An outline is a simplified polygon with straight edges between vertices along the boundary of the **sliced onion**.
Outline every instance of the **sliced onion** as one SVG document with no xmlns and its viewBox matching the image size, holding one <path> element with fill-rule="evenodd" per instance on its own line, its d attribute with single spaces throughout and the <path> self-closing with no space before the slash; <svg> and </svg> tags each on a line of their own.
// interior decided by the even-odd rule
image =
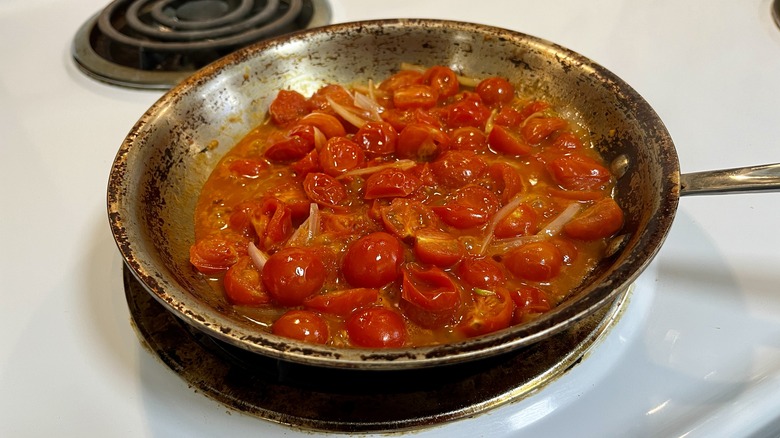
<svg viewBox="0 0 780 438">
<path fill-rule="evenodd" d="M 555 236 L 559 234 L 564 225 L 567 223 L 578 213 L 582 206 L 577 202 L 573 202 L 566 207 L 560 214 L 546 225 L 542 230 L 537 233 L 537 235 L 545 235 L 551 237 Z"/>
<path fill-rule="evenodd" d="M 514 238 L 494 240 L 489 247 L 491 253 L 498 254 L 502 254 L 511 249 L 517 247 L 522 246 L 529 243 L 538 242 L 546 239 L 546 236 L 536 234 L 532 235 L 521 236 Z"/>
<path fill-rule="evenodd" d="M 262 271 L 263 268 L 269 257 L 269 255 L 265 253 L 255 246 L 253 242 L 249 242 L 247 249 L 248 254 L 257 270 Z"/>
<path fill-rule="evenodd" d="M 316 237 L 319 230 L 319 226 L 320 218 L 318 204 L 316 203 L 311 203 L 310 206 L 309 216 L 307 219 L 307 243 L 309 243 Z"/>
<path fill-rule="evenodd" d="M 359 92 L 354 92 L 354 103 L 356 107 L 363 109 L 369 112 L 373 121 L 382 121 L 381 114 L 385 109 L 375 101 L 369 97 Z"/>
<path fill-rule="evenodd" d="M 331 107 L 334 111 L 348 122 L 358 128 L 362 127 L 367 121 L 345 107 L 337 103 L 328 96 L 326 98 Z"/>
<path fill-rule="evenodd" d="M 394 168 L 405 170 L 415 167 L 417 163 L 415 161 L 406 159 L 396 161 L 379 165 L 356 169 L 346 172 L 336 177 L 336 179 L 341 179 L 346 177 L 357 176 L 375 173 L 385 169 Z"/>
<path fill-rule="evenodd" d="M 499 222 L 514 211 L 521 203 L 528 198 L 524 196 L 516 196 L 516 197 L 500 209 L 497 212 L 492 219 L 487 229 L 487 233 L 483 242 L 480 246 L 479 251 L 480 256 L 484 253 L 494 237 L 494 232 Z"/>
<path fill-rule="evenodd" d="M 314 133 L 314 139 L 315 149 L 318 151 L 324 146 L 327 141 L 327 137 L 325 135 L 319 128 L 315 127 L 313 127 Z"/>
</svg>

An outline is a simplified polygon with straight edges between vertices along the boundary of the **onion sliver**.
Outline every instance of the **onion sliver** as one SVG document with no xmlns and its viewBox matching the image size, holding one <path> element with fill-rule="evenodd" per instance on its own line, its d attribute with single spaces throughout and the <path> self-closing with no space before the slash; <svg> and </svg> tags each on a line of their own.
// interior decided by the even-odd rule
<svg viewBox="0 0 780 438">
<path fill-rule="evenodd" d="M 337 103 L 327 95 L 327 100 L 331 107 L 334 111 L 348 122 L 358 128 L 362 127 L 367 121 L 345 107 Z"/>
<path fill-rule="evenodd" d="M 538 232 L 537 235 L 546 235 L 552 237 L 559 234 L 564 225 L 567 223 L 578 213 L 581 208 L 581 204 L 574 202 L 566 207 L 558 216 L 547 224 L 544 229 Z"/>
<path fill-rule="evenodd" d="M 346 172 L 336 177 L 336 179 L 341 179 L 346 177 L 363 175 L 375 173 L 390 168 L 397 168 L 403 170 L 407 170 L 413 168 L 417 163 L 412 160 L 404 159 L 393 162 L 369 167 L 356 169 Z"/>
<path fill-rule="evenodd" d="M 479 251 L 480 256 L 484 253 L 494 237 L 494 232 L 499 222 L 514 211 L 526 198 L 525 196 L 516 196 L 515 198 L 500 209 L 498 211 L 493 217 L 487 229 L 487 233 L 483 242 L 480 246 Z"/>
<path fill-rule="evenodd" d="M 253 242 L 249 242 L 247 249 L 248 254 L 257 270 L 262 271 L 265 264 L 269 257 L 269 256 L 255 246 Z"/>
</svg>

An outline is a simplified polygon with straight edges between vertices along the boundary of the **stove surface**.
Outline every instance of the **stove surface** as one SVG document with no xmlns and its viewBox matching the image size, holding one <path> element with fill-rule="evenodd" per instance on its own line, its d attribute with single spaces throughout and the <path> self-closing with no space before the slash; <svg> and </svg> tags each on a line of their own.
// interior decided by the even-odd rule
<svg viewBox="0 0 780 438">
<path fill-rule="evenodd" d="M 141 344 L 132 327 L 122 280 L 123 263 L 111 236 L 106 217 L 106 184 L 112 160 L 131 127 L 163 92 L 115 87 L 85 76 L 71 58 L 71 42 L 82 25 L 109 1 L 5 0 L 0 3 L 0 154 L 0 272 L 2 276 L 0 316 L 0 436 L 223 436 L 309 437 L 318 435 L 242 414 L 210 399 L 186 383 Z M 683 198 L 671 232 L 659 255 L 637 282 L 621 318 L 577 365 L 533 395 L 471 417 L 413 432 L 415 437 L 658 436 L 715 437 L 765 437 L 780 436 L 780 236 L 780 193 Z M 683 173 L 780 161 L 775 138 L 780 111 L 780 29 L 773 23 L 770 0 L 659 2 L 549 0 L 545 2 L 501 0 L 435 2 L 415 0 L 384 2 L 329 0 L 333 22 L 399 17 L 442 18 L 491 24 L 542 37 L 572 49 L 600 63 L 631 84 L 659 113 L 676 143 Z"/>
</svg>

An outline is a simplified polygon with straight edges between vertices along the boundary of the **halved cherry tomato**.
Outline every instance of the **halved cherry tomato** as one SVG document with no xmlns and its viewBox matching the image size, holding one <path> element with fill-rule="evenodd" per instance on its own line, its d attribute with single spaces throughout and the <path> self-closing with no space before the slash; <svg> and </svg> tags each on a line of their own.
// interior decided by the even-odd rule
<svg viewBox="0 0 780 438">
<path fill-rule="evenodd" d="M 304 125 L 309 125 L 315 127 L 320 130 L 327 139 L 346 135 L 346 131 L 340 120 L 334 116 L 326 113 L 317 111 L 308 114 L 301 118 L 297 123 Z"/>
<path fill-rule="evenodd" d="M 268 249 L 285 240 L 292 231 L 292 210 L 282 201 L 271 196 L 266 196 L 256 201 L 248 201 L 240 204 L 235 207 L 229 217 L 228 223 L 231 228 L 248 237 L 257 237 L 261 248 Z"/>
<path fill-rule="evenodd" d="M 304 307 L 326 313 L 342 316 L 348 316 L 357 309 L 371 305 L 376 304 L 379 298 L 379 291 L 374 288 L 354 288 L 350 289 L 340 290 L 319 295 L 315 295 L 306 299 L 303 303 Z"/>
<path fill-rule="evenodd" d="M 474 182 L 480 178 L 486 170 L 488 166 L 485 162 L 478 154 L 473 151 L 467 150 L 459 151 L 447 151 L 440 155 L 430 166 L 433 173 L 436 178 L 443 186 L 451 188 L 460 187 Z"/>
<path fill-rule="evenodd" d="M 456 272 L 461 280 L 472 287 L 491 290 L 500 285 L 506 283 L 506 276 L 499 264 L 492 259 L 481 257 L 479 258 L 468 258 L 462 261 L 456 268 Z"/>
<path fill-rule="evenodd" d="M 336 84 L 329 84 L 320 88 L 313 94 L 309 100 L 309 105 L 312 110 L 318 110 L 332 115 L 333 111 L 328 101 L 329 98 L 338 104 L 350 106 L 353 105 L 353 98 L 347 90 L 343 86 Z"/>
<path fill-rule="evenodd" d="M 515 310 L 512 321 L 516 324 L 524 322 L 528 315 L 545 313 L 551 310 L 552 306 L 546 293 L 540 289 L 535 287 L 522 285 L 518 288 L 510 291 L 510 295 L 515 304 Z"/>
<path fill-rule="evenodd" d="M 564 131 L 557 134 L 551 143 L 552 147 L 563 149 L 579 149 L 583 147 L 582 140 L 573 133 L 569 131 Z"/>
<path fill-rule="evenodd" d="M 327 275 L 321 255 L 314 248 L 292 247 L 282 249 L 269 257 L 264 266 L 262 274 L 263 284 L 271 297 L 280 304 L 286 306 L 297 306 L 302 304 L 305 299 L 319 291 L 323 285 Z"/>
<path fill-rule="evenodd" d="M 257 306 L 267 304 L 271 302 L 271 298 L 265 291 L 262 283 L 261 274 L 253 264 L 250 257 L 244 256 L 239 259 L 237 263 L 230 267 L 226 273 L 224 279 L 224 287 L 226 296 L 229 302 L 234 305 Z"/>
<path fill-rule="evenodd" d="M 230 161 L 228 165 L 229 170 L 236 175 L 248 178 L 257 178 L 263 170 L 264 170 L 268 167 L 268 163 L 265 161 L 253 159 L 238 159 Z"/>
<path fill-rule="evenodd" d="M 422 83 L 422 78 L 423 74 L 421 72 L 413 70 L 403 70 L 394 74 L 382 81 L 378 87 L 380 90 L 391 93 L 397 89 L 406 87 L 415 84 Z"/>
<path fill-rule="evenodd" d="M 435 265 L 444 268 L 451 266 L 458 262 L 464 255 L 465 249 L 462 243 L 453 235 L 436 229 L 425 228 L 416 232 L 413 249 L 415 255 L 420 262 Z"/>
<path fill-rule="evenodd" d="M 431 208 L 421 202 L 402 198 L 396 198 L 391 201 L 389 206 L 381 207 L 380 211 L 383 224 L 386 230 L 402 239 L 406 239 L 415 235 L 417 230 L 438 224 L 438 217 Z"/>
<path fill-rule="evenodd" d="M 319 154 L 317 150 L 313 149 L 302 158 L 290 164 L 290 166 L 295 172 L 298 177 L 305 177 L 308 173 L 317 172 L 323 172 L 320 163 Z"/>
<path fill-rule="evenodd" d="M 582 213 L 563 226 L 563 231 L 566 235 L 577 239 L 588 240 L 594 240 L 610 236 L 614 234 L 622 228 L 624 220 L 624 215 L 622 210 L 613 198 L 605 198 L 589 207 Z"/>
<path fill-rule="evenodd" d="M 364 167 L 365 163 L 365 156 L 361 146 L 345 137 L 334 137 L 329 139 L 319 152 L 319 156 L 320 166 L 326 174 L 333 176 L 337 176 L 350 170 L 358 168 Z"/>
<path fill-rule="evenodd" d="M 410 173 L 400 169 L 394 168 L 388 168 L 371 175 L 366 181 L 364 198 L 367 199 L 406 197 L 416 191 L 422 184 L 421 180 Z"/>
<path fill-rule="evenodd" d="M 298 92 L 290 90 L 280 90 L 276 97 L 271 103 L 269 107 L 269 113 L 273 122 L 280 126 L 284 126 L 296 121 L 306 114 L 310 112 L 311 108 L 307 99 Z"/>
<path fill-rule="evenodd" d="M 553 133 L 568 127 L 568 122 L 565 120 L 558 117 L 536 117 L 526 120 L 521 128 L 521 132 L 526 141 L 527 141 L 531 144 L 538 144 Z"/>
<path fill-rule="evenodd" d="M 486 223 L 496 212 L 499 206 L 499 202 L 496 196 L 490 191 L 478 185 L 468 185 L 457 190 L 451 195 L 443 206 L 437 206 L 432 208 L 435 213 L 447 224 L 460 229 L 473 227 Z"/>
<path fill-rule="evenodd" d="M 489 178 L 489 188 L 495 192 L 500 197 L 503 204 L 510 202 L 517 194 L 524 190 L 524 185 L 517 169 L 507 163 L 499 162 L 491 164 L 488 168 L 486 174 Z"/>
<path fill-rule="evenodd" d="M 427 124 L 419 123 L 410 123 L 401 131 L 398 137 L 397 148 L 397 154 L 399 158 L 413 159 L 417 161 L 429 161 L 437 157 L 440 153 L 449 149 L 450 140 L 448 136 L 438 128 Z"/>
<path fill-rule="evenodd" d="M 422 108 L 426 109 L 435 106 L 439 98 L 439 93 L 437 89 L 431 86 L 422 84 L 414 84 L 394 90 L 392 95 L 394 107 L 402 110 L 418 108 Z"/>
<path fill-rule="evenodd" d="M 505 238 L 522 236 L 534 234 L 539 230 L 539 217 L 535 210 L 527 204 L 522 203 L 508 215 L 498 222 L 494 232 L 495 238 Z"/>
<path fill-rule="evenodd" d="M 501 286 L 490 290 L 482 289 L 475 291 L 472 295 L 474 302 L 469 308 L 468 312 L 458 326 L 461 331 L 467 336 L 472 337 L 494 332 L 506 328 L 511 324 L 515 306 L 508 290 Z"/>
<path fill-rule="evenodd" d="M 457 78 L 454 72 L 450 68 L 443 66 L 432 66 L 425 71 L 422 78 L 423 83 L 428 84 L 438 91 L 439 99 L 454 96 L 459 90 L 460 86 Z"/>
<path fill-rule="evenodd" d="M 530 154 L 533 149 L 519 134 L 501 125 L 494 125 L 488 137 L 488 142 L 491 148 L 495 151 L 502 154 L 514 156 L 525 156 Z"/>
<path fill-rule="evenodd" d="M 451 148 L 454 150 L 469 150 L 477 152 L 485 152 L 488 148 L 487 137 L 482 130 L 474 127 L 467 126 L 455 129 L 451 135 Z"/>
<path fill-rule="evenodd" d="M 551 279 L 558 275 L 562 267 L 563 261 L 563 256 L 558 248 L 548 241 L 543 241 L 539 242 L 532 242 L 511 250 L 503 257 L 504 266 L 514 275 L 519 278 L 534 281 L 546 281 Z"/>
<path fill-rule="evenodd" d="M 443 110 L 446 114 L 447 125 L 452 128 L 468 126 L 483 128 L 490 116 L 491 110 L 483 103 L 481 98 L 477 93 L 471 92 L 464 92 L 462 98 L 456 102 L 446 106 Z"/>
<path fill-rule="evenodd" d="M 308 140 L 301 136 L 290 136 L 278 142 L 271 144 L 264 152 L 265 157 L 272 161 L 281 162 L 286 162 L 298 160 L 302 158 L 307 154 L 314 149 L 314 142 Z"/>
<path fill-rule="evenodd" d="M 323 344 L 327 343 L 329 336 L 329 329 L 326 321 L 313 311 L 295 309 L 288 311 L 278 318 L 272 325 L 272 333 L 276 335 L 311 343 Z"/>
<path fill-rule="evenodd" d="M 402 267 L 403 277 L 401 298 L 404 311 L 407 316 L 417 324 L 427 328 L 431 328 L 444 325 L 451 321 L 462 301 L 461 292 L 452 277 L 447 273 L 436 266 L 424 267 L 414 263 L 409 263 Z"/>
<path fill-rule="evenodd" d="M 490 77 L 483 80 L 476 86 L 475 90 L 480 96 L 485 104 L 490 106 L 510 102 L 514 97 L 514 87 L 507 79 L 500 77 Z"/>
<path fill-rule="evenodd" d="M 344 202 L 347 197 L 347 192 L 345 187 L 338 181 L 334 178 L 324 173 L 308 173 L 304 179 L 303 188 L 306 194 L 311 201 L 326 207 L 337 207 Z"/>
<path fill-rule="evenodd" d="M 401 315 L 389 309 L 380 307 L 370 307 L 353 313 L 346 321 L 346 327 L 349 338 L 356 346 L 371 348 L 398 348 L 404 345 L 408 336 L 405 321 Z"/>
<path fill-rule="evenodd" d="M 360 145 L 369 156 L 380 156 L 392 154 L 396 151 L 396 148 L 398 135 L 393 125 L 387 122 L 382 122 L 372 121 L 364 124 L 353 137 L 353 141 Z"/>
<path fill-rule="evenodd" d="M 239 260 L 239 252 L 232 243 L 224 238 L 215 236 L 198 240 L 190 248 L 190 262 L 199 272 L 210 275 L 219 273 L 225 271 Z"/>
<path fill-rule="evenodd" d="M 590 190 L 603 187 L 611 178 L 610 171 L 592 158 L 578 154 L 570 154 L 556 159 L 547 164 L 547 168 L 554 181 L 562 187 L 571 190 Z"/>
<path fill-rule="evenodd" d="M 551 243 L 558 248 L 562 255 L 563 259 L 563 263 L 569 265 L 573 263 L 577 259 L 579 252 L 579 250 L 577 246 L 572 240 L 564 238 L 559 237 L 555 237 L 550 240 Z"/>
<path fill-rule="evenodd" d="M 350 245 L 343 258 L 342 271 L 347 282 L 354 287 L 360 287 L 379 288 L 395 280 L 399 275 L 400 266 L 403 260 L 403 247 L 396 237 L 386 232 L 374 232 L 359 239 Z"/>
<path fill-rule="evenodd" d="M 269 194 L 283 202 L 286 206 L 290 208 L 292 220 L 295 224 L 309 216 L 311 200 L 309 200 L 300 183 L 291 181 L 280 184 L 269 190 Z"/>
</svg>

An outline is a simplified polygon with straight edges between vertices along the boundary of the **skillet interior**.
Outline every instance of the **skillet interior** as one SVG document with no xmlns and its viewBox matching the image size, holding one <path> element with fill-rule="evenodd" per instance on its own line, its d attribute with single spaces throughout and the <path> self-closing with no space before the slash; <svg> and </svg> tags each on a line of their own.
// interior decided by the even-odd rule
<svg viewBox="0 0 780 438">
<path fill-rule="evenodd" d="M 112 168 L 108 188 L 109 221 L 121 253 L 130 269 L 153 296 L 186 322 L 233 345 L 273 357 L 320 366 L 374 369 L 416 368 L 459 362 L 496 354 L 530 344 L 559 331 L 611 301 L 635 279 L 659 249 L 672 222 L 679 195 L 679 168 L 675 148 L 664 126 L 650 106 L 627 84 L 599 65 L 560 46 L 527 35 L 481 25 L 431 20 L 385 20 L 329 26 L 260 43 L 213 63 L 172 89 L 142 116 L 122 144 Z M 193 241 L 193 214 L 198 193 L 216 163 L 239 139 L 264 118 L 264 112 L 280 88 L 291 88 L 308 95 L 327 82 L 348 83 L 389 76 L 403 62 L 425 65 L 445 64 L 470 77 L 507 76 L 523 92 L 532 90 L 548 99 L 589 131 L 596 146 L 608 161 L 628 163 L 616 189 L 616 198 L 626 212 L 625 238 L 615 255 L 601 263 L 588 281 L 563 304 L 535 322 L 455 344 L 422 348 L 384 351 L 320 347 L 280 338 L 264 332 L 232 310 L 188 264 L 188 250 Z"/>
</svg>

